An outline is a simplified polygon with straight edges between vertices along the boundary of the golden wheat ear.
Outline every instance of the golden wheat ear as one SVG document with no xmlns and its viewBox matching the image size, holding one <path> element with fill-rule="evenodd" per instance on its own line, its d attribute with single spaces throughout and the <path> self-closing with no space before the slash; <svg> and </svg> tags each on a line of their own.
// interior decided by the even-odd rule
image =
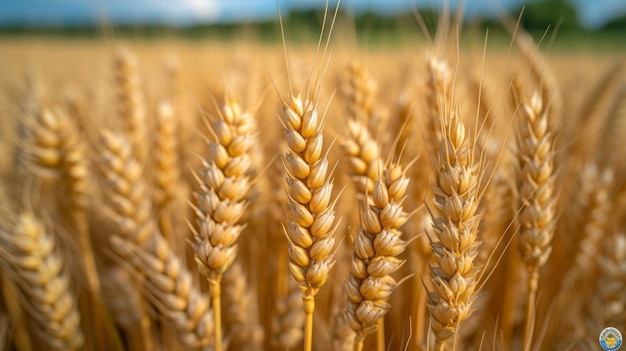
<svg viewBox="0 0 626 351">
<path fill-rule="evenodd" d="M 212 345 L 214 330 L 213 316 L 208 296 L 204 295 L 194 283 L 191 273 L 176 255 L 161 234 L 157 231 L 141 246 L 126 238 L 119 236 L 112 236 L 111 241 L 115 252 L 135 269 L 135 272 L 145 278 L 141 281 L 143 293 L 156 309 L 159 316 L 176 336 L 185 350 L 204 350 Z"/>
<path fill-rule="evenodd" d="M 523 95 L 523 90 L 519 82 L 514 81 L 513 94 L 520 111 L 517 141 L 518 148 L 517 155 L 518 160 L 517 193 L 517 202 L 520 209 L 519 220 L 520 229 L 519 236 L 520 253 L 528 271 L 528 294 L 526 318 L 525 350 L 530 350 L 535 320 L 535 303 L 539 280 L 539 268 L 545 265 L 552 251 L 552 239 L 554 235 L 556 224 L 556 204 L 554 154 L 554 137 L 551 129 L 549 106 L 550 100 L 538 92 L 534 92 L 529 99 Z"/>
<path fill-rule="evenodd" d="M 352 183 L 356 190 L 359 197 L 372 193 L 379 173 L 383 166 L 380 157 L 380 152 L 378 143 L 374 140 L 365 124 L 357 119 L 351 119 L 347 121 L 348 125 L 348 135 L 341 139 L 341 145 L 345 154 L 348 158 L 348 171 L 352 179 Z"/>
<path fill-rule="evenodd" d="M 447 340 L 456 335 L 462 322 L 473 313 L 472 303 L 476 300 L 478 280 L 481 269 L 474 264 L 480 244 L 477 239 L 479 222 L 482 216 L 477 212 L 481 193 L 479 186 L 482 168 L 474 156 L 474 146 L 466 132 L 457 106 L 442 117 L 442 137 L 434 165 L 435 169 L 435 182 L 432 186 L 434 194 L 433 206 L 430 210 L 432 215 L 431 247 L 436 262 L 431 267 L 431 276 L 434 289 L 428 293 L 427 307 L 431 317 L 431 330 L 435 333 L 435 350 L 444 350 Z"/>
<path fill-rule="evenodd" d="M 54 350 L 83 350 L 85 340 L 81 325 L 81 318 L 76 298 L 72 293 L 71 288 L 70 275 L 58 250 L 55 236 L 44 223 L 29 212 L 25 212 L 16 217 L 10 228 L 0 228 L 0 254 L 5 261 L 3 265 L 19 289 L 19 294 L 21 302 L 33 323 L 32 332 Z"/>
<path fill-rule="evenodd" d="M 192 245 L 195 253 L 195 260 L 200 272 L 209 282 L 215 317 L 215 340 L 216 350 L 220 351 L 222 347 L 221 332 L 221 283 L 222 277 L 236 259 L 238 248 L 237 241 L 246 225 L 240 223 L 248 204 L 248 195 L 251 184 L 254 146 L 258 143 L 256 136 L 257 131 L 255 117 L 252 113 L 243 111 L 235 99 L 227 97 L 217 118 L 210 127 L 216 140 L 209 142 L 209 157 L 203 161 L 203 168 L 199 177 L 200 190 L 196 195 L 199 205 L 196 210 L 196 218 L 198 229 L 195 233 Z"/>
<path fill-rule="evenodd" d="M 124 135 L 108 130 L 104 130 L 101 135 L 100 160 L 99 168 L 102 176 L 101 181 L 104 192 L 104 201 L 112 221 L 116 228 L 115 235 L 130 241 L 135 245 L 142 247 L 148 244 L 151 237 L 156 232 L 156 224 L 152 217 L 152 198 L 149 194 L 147 186 L 142 176 L 143 170 L 135 158 L 130 141 Z M 147 313 L 145 300 L 141 299 L 138 307 L 139 319 L 132 332 L 141 335 L 141 342 L 146 349 L 154 347 L 152 323 Z M 143 277 L 139 276 L 135 283 L 137 291 L 141 291 Z"/>
<path fill-rule="evenodd" d="M 569 258 L 564 261 L 565 274 L 560 274 L 563 278 L 556 300 L 555 314 L 563 317 L 563 322 L 559 329 L 553 325 L 549 325 L 553 334 L 560 333 L 564 330 L 584 330 L 586 322 L 575 316 L 587 314 L 588 302 L 593 300 L 598 288 L 593 284 L 580 284 L 586 281 L 594 281 L 599 269 L 597 259 L 603 252 L 602 244 L 608 240 L 615 222 L 612 218 L 614 206 L 613 198 L 615 178 L 613 169 L 600 169 L 594 161 L 585 163 L 572 186 L 573 191 L 566 200 L 569 206 L 565 209 L 563 215 L 559 217 L 557 227 L 558 233 L 565 233 L 569 234 L 568 240 L 573 242 L 567 249 Z M 576 289 L 577 294 L 571 294 L 572 289 Z"/>
<path fill-rule="evenodd" d="M 398 283 L 390 276 L 406 262 L 396 257 L 403 252 L 407 244 L 401 237 L 402 233 L 399 228 L 404 225 L 409 218 L 402 205 L 409 182 L 405 172 L 399 164 L 391 164 L 379 171 L 381 175 L 376 180 L 371 197 L 366 194 L 367 199 L 363 203 L 360 228 L 354 243 L 354 253 L 350 275 L 346 285 L 348 300 L 346 311 L 346 318 L 349 324 L 355 331 L 355 349 L 361 350 L 366 336 L 376 331 L 383 334 L 383 325 L 381 320 L 391 307 L 388 300 Z M 379 349 L 384 349 L 384 337 L 379 334 Z"/>
<path fill-rule="evenodd" d="M 136 280 L 140 289 L 159 315 L 178 337 L 185 349 L 201 349 L 209 346 L 212 340 L 213 326 L 209 300 L 193 283 L 190 272 L 180 261 L 159 231 L 151 212 L 152 202 L 142 178 L 141 167 L 134 157 L 130 142 L 123 136 L 106 130 L 102 136 L 102 159 L 101 170 L 104 176 L 104 184 L 109 189 L 106 193 L 110 214 L 119 228 L 110 240 L 114 250 L 124 263 L 129 264 L 135 269 Z M 145 344 L 147 348 L 152 341 L 151 323 L 143 310 L 139 322 L 139 332 L 144 333 L 141 339 Z M 145 309 L 144 302 L 140 302 L 140 308 Z"/>
<path fill-rule="evenodd" d="M 160 231 L 176 252 L 182 251 L 179 242 L 181 238 L 175 235 L 174 226 L 172 222 L 172 218 L 180 213 L 180 206 L 178 206 L 177 200 L 181 199 L 181 193 L 186 195 L 187 189 L 181 181 L 180 173 L 181 165 L 179 158 L 178 149 L 179 145 L 178 134 L 179 121 L 180 117 L 175 115 L 179 111 L 175 111 L 173 105 L 168 101 L 162 101 L 158 106 L 157 111 L 155 141 L 154 142 L 155 147 L 154 160 L 155 164 L 154 171 L 154 204 L 156 207 L 156 215 Z"/>
<path fill-rule="evenodd" d="M 587 307 L 586 312 L 588 317 L 586 326 L 587 336 L 593 338 L 597 343 L 597 331 L 608 326 L 615 326 L 621 330 L 626 326 L 626 319 L 623 313 L 623 309 L 626 304 L 626 299 L 622 293 L 626 287 L 626 264 L 626 235 L 622 232 L 618 232 L 606 236 L 601 246 L 600 254 L 596 256 L 598 268 L 598 272 L 595 283 L 597 293 L 591 298 L 591 303 L 586 305 Z M 606 284 L 606 282 L 612 282 L 612 284 Z"/>
<path fill-rule="evenodd" d="M 91 205 L 89 194 L 92 193 L 89 155 L 84 136 L 80 131 L 75 120 L 69 117 L 65 110 L 40 107 L 37 116 L 26 117 L 25 123 L 28 131 L 25 135 L 23 151 L 31 172 L 48 183 L 57 185 L 53 190 L 55 206 L 58 210 L 59 221 L 73 232 L 80 251 L 79 255 L 83 268 L 81 275 L 86 283 L 87 297 L 81 300 L 81 309 L 94 312 L 84 322 L 89 324 L 96 331 L 87 335 L 90 339 L 93 335 L 94 340 L 87 341 L 97 343 L 106 343 L 106 333 L 103 323 L 108 322 L 108 316 L 102 313 L 101 283 L 96 258 L 96 250 L 92 243 L 92 235 L 89 216 Z"/>
<path fill-rule="evenodd" d="M 378 130 L 380 125 L 385 125 L 388 121 L 383 118 L 383 114 L 377 107 L 376 94 L 378 90 L 378 85 L 376 80 L 371 77 L 368 70 L 356 61 L 352 61 L 345 70 L 345 76 L 340 87 L 340 95 L 344 102 L 346 109 L 347 119 L 359 121 L 361 123 L 365 123 L 370 131 L 376 133 L 380 132 L 381 134 L 374 134 L 384 140 L 387 136 L 385 131 Z"/>
<path fill-rule="evenodd" d="M 611 168 L 602 170 L 594 163 L 587 163 L 583 168 L 578 181 L 579 185 L 574 204 L 575 209 L 574 214 L 575 218 L 570 218 L 572 224 L 582 227 L 582 235 L 578 237 L 577 251 L 574 257 L 573 265 L 569 269 L 563 284 L 568 287 L 566 291 L 575 286 L 577 281 L 594 271 L 594 261 L 602 249 L 602 243 L 613 222 L 611 218 L 613 203 L 612 198 L 615 180 L 615 172 Z M 564 283 L 568 281 L 568 276 L 572 279 L 569 283 Z M 574 232 L 577 228 L 570 227 Z"/>
<path fill-rule="evenodd" d="M 136 56 L 127 48 L 119 48 L 115 54 L 114 61 L 115 88 L 117 94 L 119 115 L 121 119 L 122 125 L 127 132 L 127 136 L 137 156 L 137 160 L 142 164 L 146 164 L 146 160 L 149 148 L 146 137 L 148 136 L 146 112 L 146 108 L 144 100 L 139 72 L 139 62 Z"/>
<path fill-rule="evenodd" d="M 324 154 L 324 115 L 320 115 L 318 111 L 321 84 L 330 60 L 326 55 L 337 13 L 339 1 L 335 10 L 326 42 L 322 54 L 320 52 L 328 15 L 328 2 L 327 2 L 321 32 L 313 65 L 310 71 L 308 82 L 302 94 L 294 94 L 289 74 L 289 93 L 287 98 L 280 97 L 283 107 L 282 122 L 288 148 L 283 160 L 284 167 L 287 173 L 287 221 L 283 226 L 289 242 L 289 270 L 302 291 L 303 307 L 306 316 L 304 330 L 304 349 L 308 351 L 312 350 L 313 326 L 313 314 L 315 307 L 315 297 L 329 278 L 330 271 L 335 263 L 334 257 L 335 245 L 334 233 L 337 227 L 334 208 L 337 198 L 332 194 L 333 182 L 329 174 L 330 164 L 327 157 L 328 151 Z M 288 60 L 283 25 L 281 16 L 280 21 L 286 63 L 288 67 Z M 326 62 L 319 64 L 320 55 Z"/>
<path fill-rule="evenodd" d="M 143 170 L 136 158 L 130 141 L 123 135 L 106 129 L 101 136 L 100 170 L 102 174 L 102 186 L 105 190 L 105 202 L 114 222 L 118 227 L 116 234 L 131 241 L 140 246 L 147 242 L 155 230 L 155 224 L 152 215 L 152 199 L 149 195 L 148 188 L 142 176 Z"/>
</svg>

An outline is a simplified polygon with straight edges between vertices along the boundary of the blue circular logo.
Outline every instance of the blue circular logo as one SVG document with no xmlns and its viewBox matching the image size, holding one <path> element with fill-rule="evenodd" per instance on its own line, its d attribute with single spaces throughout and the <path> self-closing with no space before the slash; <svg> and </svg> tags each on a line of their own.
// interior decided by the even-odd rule
<svg viewBox="0 0 626 351">
<path fill-rule="evenodd" d="M 617 350 L 622 346 L 622 336 L 619 330 L 615 328 L 611 327 L 606 327 L 608 328 L 603 329 L 599 337 L 599 342 L 601 346 L 604 350 L 610 351 Z"/>
</svg>

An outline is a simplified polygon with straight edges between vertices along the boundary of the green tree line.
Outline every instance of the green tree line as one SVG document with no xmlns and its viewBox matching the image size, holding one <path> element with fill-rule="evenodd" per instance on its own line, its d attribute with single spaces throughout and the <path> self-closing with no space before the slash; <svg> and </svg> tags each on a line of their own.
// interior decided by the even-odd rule
<svg viewBox="0 0 626 351">
<path fill-rule="evenodd" d="M 272 41 L 281 40 L 277 21 L 273 19 L 255 22 L 239 23 L 197 24 L 185 27 L 174 27 L 158 24 L 114 24 L 110 29 L 97 25 L 72 25 L 52 27 L 17 26 L 0 28 L 0 35 L 27 35 L 31 34 L 72 37 L 100 37 L 111 31 L 116 35 L 127 35 L 148 38 L 159 38 L 170 36 L 193 38 L 214 38 L 227 40 L 237 37 L 250 37 L 263 41 Z M 532 32 L 541 32 L 558 25 L 560 32 L 589 32 L 580 23 L 576 10 L 567 0 L 546 0 L 529 3 L 525 6 L 521 22 L 524 28 Z M 415 16 L 411 11 L 388 16 L 366 11 L 356 16 L 343 12 L 339 16 L 345 22 L 353 24 L 356 33 L 367 33 L 371 36 L 385 36 L 409 31 L 413 33 L 418 28 Z M 289 29 L 289 39 L 294 40 L 317 38 L 323 17 L 323 10 L 306 10 L 304 11 L 293 11 L 284 17 L 285 27 Z M 593 32 L 626 33 L 626 16 L 614 20 Z M 432 9 L 420 9 L 420 15 L 431 31 L 435 28 L 438 16 L 437 10 Z M 503 28 L 497 19 L 481 19 L 474 23 L 497 31 Z M 510 15 L 515 18 L 523 10 L 519 8 Z"/>
</svg>

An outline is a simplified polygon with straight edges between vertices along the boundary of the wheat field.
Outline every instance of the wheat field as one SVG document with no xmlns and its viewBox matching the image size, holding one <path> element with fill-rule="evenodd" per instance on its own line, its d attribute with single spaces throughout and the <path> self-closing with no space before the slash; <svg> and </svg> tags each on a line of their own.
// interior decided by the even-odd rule
<svg viewBox="0 0 626 351">
<path fill-rule="evenodd" d="M 553 51 L 544 42 L 540 45 L 521 29 L 510 35 L 510 45 L 492 45 L 483 37 L 459 43 L 456 22 L 441 21 L 431 40 L 417 34 L 415 41 L 396 46 L 360 46 L 340 30 L 313 43 L 264 44 L 252 41 L 218 42 L 105 38 L 98 40 L 0 38 L 0 192 L 5 200 L 0 203 L 0 349 L 15 350 L 441 350 L 597 350 L 599 333 L 608 325 L 626 332 L 626 161 L 622 139 L 626 134 L 626 62 L 622 53 Z"/>
</svg>

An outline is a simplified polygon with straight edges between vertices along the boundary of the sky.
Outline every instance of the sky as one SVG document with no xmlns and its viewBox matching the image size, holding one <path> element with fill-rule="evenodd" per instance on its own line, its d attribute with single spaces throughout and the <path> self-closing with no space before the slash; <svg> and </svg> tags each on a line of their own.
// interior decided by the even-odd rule
<svg viewBox="0 0 626 351">
<path fill-rule="evenodd" d="M 186 25 L 201 22 L 234 22 L 242 20 L 275 18 L 277 13 L 275 0 L 0 0 L 0 26 L 20 24 L 41 25 L 98 24 L 103 18 L 115 23 L 126 22 L 140 23 L 155 22 L 176 25 Z M 598 27 L 610 20 L 626 14 L 626 0 L 568 0 L 577 8 L 582 24 L 589 28 Z M 441 6 L 439 0 L 341 0 L 341 6 L 358 12 L 369 10 L 382 13 L 410 11 L 412 7 Z M 495 15 L 500 12 L 515 9 L 528 0 L 465 0 L 466 16 L 487 15 Z M 288 10 L 323 6 L 326 0 L 278 0 L 281 11 L 287 12 Z M 459 0 L 447 0 L 451 7 L 455 8 Z"/>
</svg>

